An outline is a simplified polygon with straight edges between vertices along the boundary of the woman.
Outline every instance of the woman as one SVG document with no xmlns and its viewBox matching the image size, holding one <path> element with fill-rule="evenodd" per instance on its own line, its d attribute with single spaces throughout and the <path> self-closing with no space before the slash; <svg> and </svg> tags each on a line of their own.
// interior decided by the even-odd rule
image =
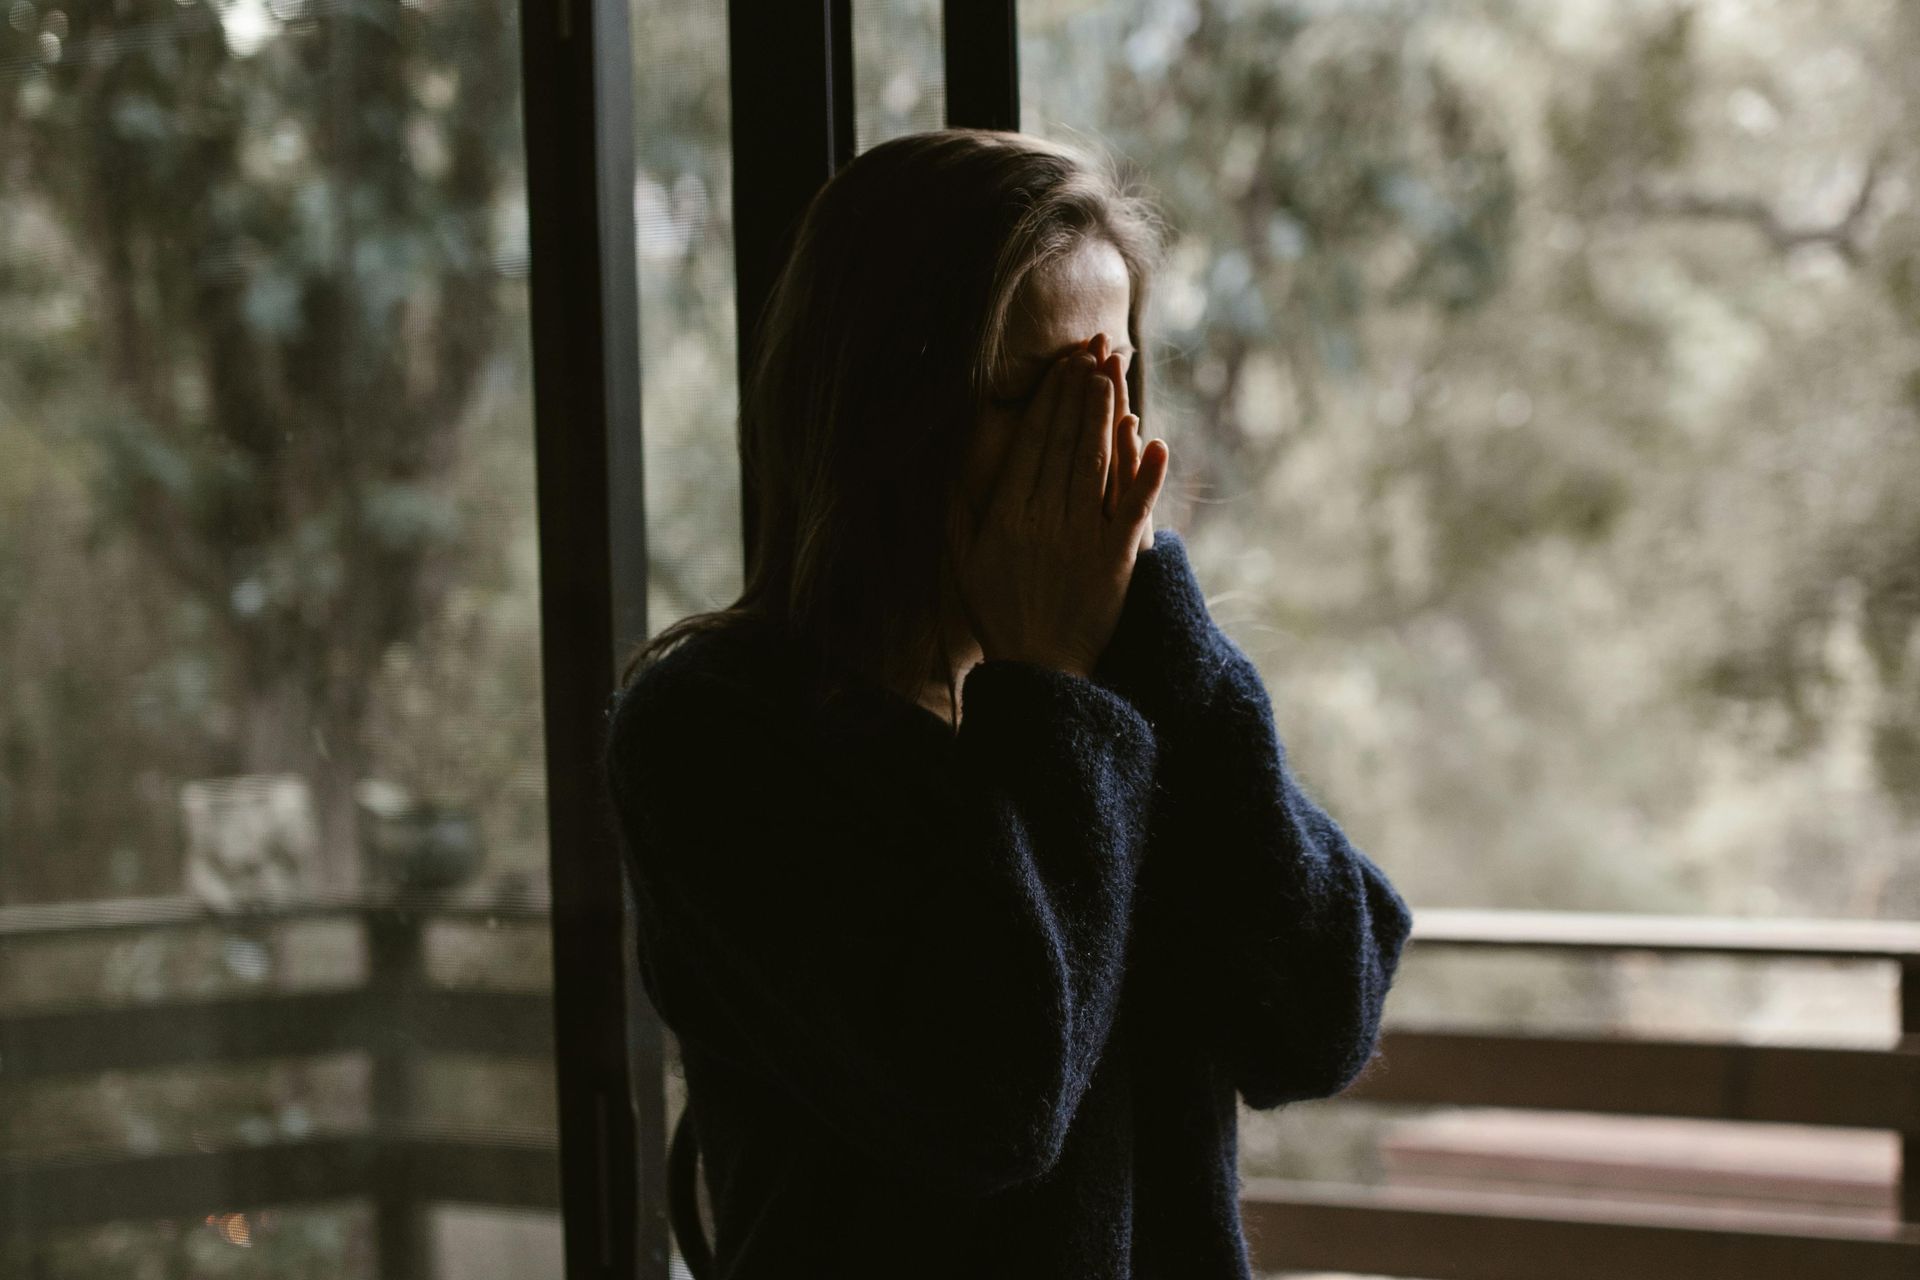
<svg viewBox="0 0 1920 1280">
<path fill-rule="evenodd" d="M 743 400 L 743 448 L 759 516 L 754 561 L 738 602 L 670 627 L 643 648 L 612 711 L 606 765 L 638 902 L 643 984 L 679 1041 L 715 1222 L 717 1276 L 1248 1277 L 1238 1209 L 1236 1095 L 1257 1110 L 1340 1092 L 1368 1062 L 1411 915 L 1387 879 L 1291 780 L 1258 672 L 1211 620 L 1178 535 L 1150 524 L 1171 456 L 1163 439 L 1142 439 L 1142 306 L 1161 243 L 1152 213 L 1099 162 L 1023 134 L 946 129 L 885 142 L 854 159 L 815 196 L 767 309 L 761 352 Z"/>
</svg>

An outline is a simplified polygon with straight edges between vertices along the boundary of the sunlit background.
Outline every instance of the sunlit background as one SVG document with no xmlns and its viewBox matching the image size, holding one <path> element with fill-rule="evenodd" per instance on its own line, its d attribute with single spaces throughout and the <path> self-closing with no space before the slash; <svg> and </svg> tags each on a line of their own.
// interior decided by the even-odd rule
<svg viewBox="0 0 1920 1280">
<path fill-rule="evenodd" d="M 1920 8 L 1895 0 L 1022 0 L 1022 127 L 1109 148 L 1160 202 L 1177 235 L 1149 308 L 1150 430 L 1171 440 L 1174 474 L 1163 520 L 1185 533 L 1217 619 L 1264 671 L 1295 769 L 1415 905 L 1902 919 L 1920 918 L 1920 219 L 1915 197 Z M 125 897 L 301 903 L 439 876 L 451 901 L 538 900 L 546 869 L 517 9 L 501 0 L 0 0 L 0 910 Z M 718 0 L 644 0 L 634 6 L 639 286 L 653 626 L 730 601 L 740 582 L 726 7 Z M 1890 986 L 1839 966 L 1440 957 L 1403 976 L 1389 1018 L 1873 1043 L 1887 1035 Z M 226 1064 L 0 1083 L 0 1157 L 14 1161 L 267 1143 L 364 1123 L 371 1067 L 359 1058 Z M 368 977 L 343 922 L 48 936 L 9 931 L 0 913 L 0 1013 L 325 988 Z M 4 1246 L 0 1268 L 36 1277 L 373 1276 L 368 1210 L 351 1204 L 65 1229 Z M 936 0 L 855 0 L 859 145 L 940 123 L 943 90 Z M 443 1055 L 417 1065 L 412 1119 L 498 1133 L 551 1132 L 552 1075 L 545 1065 Z M 1244 1118 L 1248 1172 L 1376 1179 L 1379 1116 L 1302 1109 Z M 549 982 L 543 925 L 481 916 L 422 928 L 437 980 L 537 994 Z M 558 1220 L 549 1213 L 445 1209 L 431 1223 L 446 1276 L 558 1274 Z"/>
</svg>

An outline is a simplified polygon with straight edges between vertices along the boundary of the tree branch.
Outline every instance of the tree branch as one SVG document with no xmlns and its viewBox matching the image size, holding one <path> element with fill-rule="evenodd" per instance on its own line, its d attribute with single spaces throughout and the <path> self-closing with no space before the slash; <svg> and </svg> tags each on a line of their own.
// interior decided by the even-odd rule
<svg viewBox="0 0 1920 1280">
<path fill-rule="evenodd" d="M 1779 212 L 1758 197 L 1717 194 L 1637 184 L 1629 188 L 1617 205 L 1625 211 L 1648 216 L 1737 222 L 1758 230 L 1778 252 L 1785 253 L 1802 246 L 1824 244 L 1833 247 L 1851 265 L 1858 265 L 1862 255 L 1861 228 L 1887 163 L 1884 147 L 1869 161 L 1859 189 L 1846 211 L 1838 220 L 1826 225 L 1791 225 Z"/>
</svg>

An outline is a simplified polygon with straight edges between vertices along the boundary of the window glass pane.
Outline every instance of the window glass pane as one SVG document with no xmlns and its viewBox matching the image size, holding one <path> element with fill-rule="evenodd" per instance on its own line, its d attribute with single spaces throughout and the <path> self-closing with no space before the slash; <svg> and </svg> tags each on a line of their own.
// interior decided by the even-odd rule
<svg viewBox="0 0 1920 1280">
<path fill-rule="evenodd" d="M 852 0 L 855 51 L 856 149 L 860 151 L 902 134 L 940 128 L 945 120 L 945 100 L 941 0 Z"/>
<path fill-rule="evenodd" d="M 726 4 L 722 0 L 663 0 L 634 10 L 637 186 L 635 193 L 642 323 L 643 411 L 649 569 L 649 624 L 655 631 L 691 613 L 726 606 L 742 588 L 740 479 L 737 445 L 738 385 Z"/>
<path fill-rule="evenodd" d="M 1833 917 L 1920 918 L 1920 600 L 1920 417 L 1912 68 L 1920 54 L 1920 9 L 1876 3 L 1742 5 L 1603 0 L 1409 4 L 1210 0 L 1024 0 L 1020 7 L 1023 125 L 1034 133 L 1101 138 L 1140 169 L 1178 233 L 1152 302 L 1152 429 L 1172 443 L 1169 521 L 1186 533 L 1220 622 L 1262 668 L 1295 767 L 1416 905 Z M 1773 972 L 1711 960 L 1595 974 L 1591 962 L 1436 955 L 1406 973 L 1395 1012 L 1885 1041 L 1890 988 L 1881 975 Z M 1275 1144 L 1296 1154 L 1339 1143 Z"/>
<path fill-rule="evenodd" d="M 0 1272 L 10 1275 L 532 1276 L 558 1274 L 527 275 L 517 8 L 507 1 L 11 0 L 0 20 L 0 727 L 0 1221 Z"/>
<path fill-rule="evenodd" d="M 1022 5 L 1024 124 L 1039 133 L 1091 133 L 1137 164 L 1170 211 L 1179 239 L 1157 291 L 1156 403 L 1175 450 L 1176 506 L 1235 637 L 1263 664 L 1300 764 L 1421 903 L 1870 916 L 1920 915 L 1920 780 L 1916 568 L 1914 311 L 1897 291 L 1913 151 L 1902 129 L 1906 54 L 1920 49 L 1920 22 L 1898 5 L 1767 6 L 1764 18 L 1686 4 L 1341 5 L 1030 2 Z"/>
<path fill-rule="evenodd" d="M 723 0 L 665 0 L 634 9 L 637 260 L 639 275 L 649 626 L 654 632 L 688 615 L 731 605 L 743 586 L 733 205 L 727 6 Z M 663 1027 L 667 1132 L 671 1132 L 685 1107 L 686 1087 L 675 1035 Z M 642 1133 L 641 1141 L 665 1142 L 663 1135 Z"/>
</svg>

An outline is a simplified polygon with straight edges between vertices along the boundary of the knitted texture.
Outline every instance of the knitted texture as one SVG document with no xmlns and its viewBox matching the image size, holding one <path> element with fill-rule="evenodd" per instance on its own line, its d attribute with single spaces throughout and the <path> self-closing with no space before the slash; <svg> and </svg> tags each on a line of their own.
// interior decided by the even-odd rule
<svg viewBox="0 0 1920 1280">
<path fill-rule="evenodd" d="M 965 677 L 959 730 L 908 699 L 877 689 L 825 706 L 810 696 L 811 664 L 764 627 L 693 637 L 648 668 L 611 706 L 606 775 L 634 887 L 643 986 L 679 1041 L 714 1217 L 719 1277 L 880 1276 L 1245 1280 L 1250 1274 L 1238 1208 L 1236 1096 L 1256 1109 L 1339 1092 L 1368 1062 L 1411 914 L 1385 877 L 1300 790 L 1288 771 L 1259 675 L 1210 620 L 1179 536 L 1163 529 L 1139 559 L 1115 637 L 1092 680 L 1013 660 L 983 661 Z"/>
</svg>

